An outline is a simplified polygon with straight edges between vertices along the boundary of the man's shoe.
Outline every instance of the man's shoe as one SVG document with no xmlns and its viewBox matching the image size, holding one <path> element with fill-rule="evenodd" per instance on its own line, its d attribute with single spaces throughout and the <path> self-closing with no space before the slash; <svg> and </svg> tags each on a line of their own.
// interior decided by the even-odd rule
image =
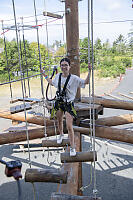
<svg viewBox="0 0 133 200">
<path fill-rule="evenodd" d="M 75 148 L 70 147 L 70 154 L 71 158 L 72 156 L 76 156 L 76 152 Z"/>
<path fill-rule="evenodd" d="M 64 137 L 64 134 L 60 134 L 57 138 L 57 144 L 61 144 Z"/>
</svg>

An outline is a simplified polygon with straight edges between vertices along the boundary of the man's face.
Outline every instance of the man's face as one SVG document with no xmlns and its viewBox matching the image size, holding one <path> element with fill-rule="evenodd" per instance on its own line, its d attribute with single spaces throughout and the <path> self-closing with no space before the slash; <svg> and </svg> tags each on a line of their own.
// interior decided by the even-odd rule
<svg viewBox="0 0 133 200">
<path fill-rule="evenodd" d="M 60 65 L 62 72 L 67 73 L 65 72 L 69 72 L 70 68 L 70 66 L 68 62 L 64 61 L 60 63 L 62 64 Z"/>
</svg>

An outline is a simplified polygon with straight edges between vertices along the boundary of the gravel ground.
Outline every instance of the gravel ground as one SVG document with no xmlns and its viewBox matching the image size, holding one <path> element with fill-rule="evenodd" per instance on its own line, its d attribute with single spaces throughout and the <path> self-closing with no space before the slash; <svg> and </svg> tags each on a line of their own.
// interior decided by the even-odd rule
<svg viewBox="0 0 133 200">
<path fill-rule="evenodd" d="M 96 138 L 96 148 L 98 156 L 98 162 L 96 162 L 96 187 L 98 191 L 98 196 L 101 196 L 103 200 L 133 200 L 133 177 L 132 179 L 133 170 L 132 166 L 133 166 L 133 151 L 132 145 L 124 143 L 113 141 Z M 20 181 L 22 192 L 23 200 L 29 200 L 34 199 L 33 185 L 30 183 L 25 183 L 24 179 L 24 175 L 26 170 L 29 166 L 28 162 L 29 154 L 28 152 L 16 152 L 15 150 L 17 147 L 13 145 L 2 145 L 0 148 L 0 158 L 6 161 L 20 159 L 23 165 L 22 170 L 23 179 Z M 97 84 L 95 87 L 96 95 L 103 94 L 105 92 L 109 92 L 113 90 L 112 94 L 118 96 L 118 92 L 122 92 L 129 95 L 129 92 L 132 91 L 132 84 L 133 70 L 127 70 L 126 75 L 119 85 L 119 79 L 111 80 L 96 80 Z M 30 156 L 32 163 L 32 167 L 39 168 L 60 168 L 61 165 L 60 160 L 60 150 L 53 153 L 52 151 L 48 159 L 48 151 L 31 151 Z M 14 200 L 18 199 L 17 194 L 17 185 L 16 181 L 12 178 L 7 178 L 4 174 L 4 167 L 1 163 L 0 168 L 0 200 Z M 57 192 L 57 184 L 45 183 L 35 183 L 35 191 L 36 200 L 45 200 L 50 199 L 51 192 Z M 94 180 L 94 175 L 91 171 L 91 167 L 90 163 L 83 163 L 83 185 L 85 186 L 89 185 L 84 191 L 84 195 L 93 196 Z M 8 96 L 5 87 L 0 93 L 1 104 L 0 107 L 8 108 L 7 103 L 10 97 L 8 91 Z M 111 116 L 126 113 L 133 112 L 111 109 L 104 109 L 104 116 Z M 88 150 L 90 147 L 90 138 L 84 136 L 82 137 L 83 143 L 83 150 Z M 2 130 L 9 127 L 12 123 L 8 121 L 10 120 L 0 119 L 0 129 Z M 132 123 L 131 125 L 120 127 L 121 128 L 127 128 L 132 129 Z M 36 86 L 37 84 L 35 83 L 31 91 L 35 91 Z M 36 90 L 36 97 L 39 96 L 39 90 Z M 87 88 L 82 94 L 85 95 L 88 90 Z M 15 95 L 17 94 L 16 90 L 18 87 L 15 90 Z M 118 86 L 114 91 L 116 85 Z M 104 84 L 100 85 L 100 82 Z M 92 181 L 90 180 L 92 175 Z"/>
</svg>

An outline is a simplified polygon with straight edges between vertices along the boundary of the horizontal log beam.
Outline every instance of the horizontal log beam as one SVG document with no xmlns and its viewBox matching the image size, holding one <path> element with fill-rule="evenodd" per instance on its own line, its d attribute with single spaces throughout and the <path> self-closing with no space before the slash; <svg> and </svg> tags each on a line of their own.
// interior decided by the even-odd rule
<svg viewBox="0 0 133 200">
<path fill-rule="evenodd" d="M 76 156 L 70 156 L 70 153 L 66 153 L 65 151 L 65 153 L 61 153 L 61 161 L 62 163 L 71 162 L 92 162 L 94 161 L 94 157 L 95 157 L 95 161 L 97 161 L 97 156 L 96 152 L 94 152 L 90 151 L 90 152 L 88 151 L 86 152 L 76 152 Z"/>
<path fill-rule="evenodd" d="M 8 111 L 0 110 L 0 118 L 4 118 L 13 120 L 25 122 L 26 121 L 29 123 L 40 125 L 42 125 L 42 126 L 46 123 L 47 126 L 54 126 L 54 120 L 50 120 L 49 118 L 45 117 L 46 118 L 38 116 L 37 116 L 30 114 L 26 114 L 26 118 L 25 119 L 25 114 L 23 113 L 11 114 L 10 111 Z"/>
<path fill-rule="evenodd" d="M 126 110 L 133 110 L 133 101 L 116 100 L 112 99 L 108 99 L 101 97 L 94 97 L 94 99 L 92 98 L 87 97 L 83 97 L 81 100 L 81 102 L 85 103 L 89 103 L 91 101 L 89 100 L 94 101 L 94 104 L 98 104 L 102 105 L 107 108 L 123 109 Z"/>
<path fill-rule="evenodd" d="M 133 144 L 133 131 L 126 130 L 114 128 L 108 127 L 97 126 L 95 130 L 95 133 L 96 137 L 105 138 L 107 139 L 119 141 Z M 90 135 L 90 130 L 89 128 L 85 128 L 76 126 L 74 126 L 74 131 L 79 131 L 81 134 Z"/>
<path fill-rule="evenodd" d="M 28 140 L 27 139 L 27 137 L 26 130 L 21 131 L 23 130 L 19 131 L 11 132 L 1 133 L 0 136 L 0 145 L 4 144 L 13 143 L 24 141 Z M 28 130 L 29 140 L 40 138 L 43 138 L 44 136 L 44 127 L 42 128 L 36 128 Z M 50 126 L 51 127 L 47 127 L 46 130 L 46 132 L 48 136 L 54 136 L 55 134 L 55 128 Z M 59 134 L 58 130 L 57 129 L 57 134 Z"/>
<path fill-rule="evenodd" d="M 63 139 L 62 143 L 60 144 L 57 143 L 57 140 L 54 140 L 46 139 L 42 141 L 42 147 L 61 147 L 70 146 L 70 140 L 68 139 Z"/>
<path fill-rule="evenodd" d="M 95 197 L 81 196 L 74 195 L 59 193 L 52 193 L 51 198 L 51 200 L 101 200 L 101 197 L 93 198 Z"/>
<path fill-rule="evenodd" d="M 114 128 L 108 127 L 97 126 L 96 129 L 96 137 L 105 138 L 118 141 L 125 142 L 133 144 L 133 131 L 126 130 Z M 27 139 L 26 132 L 24 129 L 24 131 L 1 133 L 0 136 L 0 145 L 4 144 L 20 142 L 21 141 L 26 141 Z M 30 129 L 28 132 L 29 136 L 29 140 L 40 138 L 43 138 L 44 136 L 44 128 L 33 128 L 35 129 Z M 90 129 L 88 128 L 81 127 L 77 126 L 73 126 L 75 132 L 80 132 L 81 134 L 90 135 Z M 55 134 L 55 128 L 51 126 L 50 126 L 46 128 L 47 137 L 48 136 L 54 136 Z M 64 133 L 66 133 L 66 131 L 64 128 Z M 59 134 L 59 133 L 57 129 L 57 134 Z"/>
<path fill-rule="evenodd" d="M 67 183 L 67 172 L 61 172 L 60 170 L 54 169 L 34 169 L 30 168 L 32 169 L 27 169 L 25 173 L 25 182 L 45 182 L 60 183 Z"/>
<path fill-rule="evenodd" d="M 126 124 L 133 123 L 133 114 L 124 114 L 126 115 L 122 115 L 109 117 L 100 118 L 96 120 L 96 124 L 99 125 L 110 126 L 114 126 Z"/>
</svg>

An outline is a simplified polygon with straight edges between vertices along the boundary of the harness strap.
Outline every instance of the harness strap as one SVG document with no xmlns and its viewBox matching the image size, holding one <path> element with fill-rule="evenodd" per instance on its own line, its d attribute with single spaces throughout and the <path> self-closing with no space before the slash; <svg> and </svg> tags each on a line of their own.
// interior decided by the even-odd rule
<svg viewBox="0 0 133 200">
<path fill-rule="evenodd" d="M 64 96 L 67 85 L 71 76 L 71 74 L 68 75 L 63 88 L 62 95 Z M 61 79 L 62 73 L 60 73 L 59 77 L 58 86 L 58 90 L 60 96 L 61 94 Z"/>
</svg>

